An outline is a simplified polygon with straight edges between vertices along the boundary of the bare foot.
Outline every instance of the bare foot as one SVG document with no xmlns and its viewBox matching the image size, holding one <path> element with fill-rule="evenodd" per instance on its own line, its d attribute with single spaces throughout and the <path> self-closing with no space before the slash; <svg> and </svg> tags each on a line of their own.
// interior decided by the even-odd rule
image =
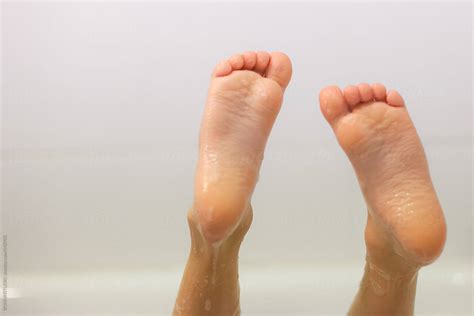
<svg viewBox="0 0 474 316">
<path fill-rule="evenodd" d="M 249 52 L 235 55 L 217 65 L 213 73 L 200 133 L 199 158 L 195 182 L 195 199 L 193 208 L 198 225 L 205 239 L 212 244 L 222 241 L 233 232 L 245 216 L 250 217 L 250 199 L 257 181 L 265 146 L 274 122 L 281 106 L 284 91 L 290 80 L 292 71 L 291 63 L 288 57 L 282 53 Z"/>
<path fill-rule="evenodd" d="M 387 92 L 382 84 L 360 84 L 345 88 L 343 92 L 337 87 L 327 87 L 320 92 L 320 106 L 325 117 L 331 125 L 341 146 L 348 156 L 355 170 L 368 207 L 368 219 L 365 236 L 369 259 L 374 269 L 380 268 L 386 271 L 415 271 L 420 267 L 434 261 L 442 251 L 446 236 L 445 219 L 430 178 L 426 157 L 421 143 L 401 96 L 395 91 Z"/>
</svg>

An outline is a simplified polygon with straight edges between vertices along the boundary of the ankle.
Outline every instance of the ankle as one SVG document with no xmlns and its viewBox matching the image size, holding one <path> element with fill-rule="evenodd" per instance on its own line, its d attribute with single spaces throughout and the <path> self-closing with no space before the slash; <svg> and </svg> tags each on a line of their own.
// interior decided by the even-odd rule
<svg viewBox="0 0 474 316">
<path fill-rule="evenodd" d="M 215 256 L 224 257 L 230 257 L 237 256 L 242 242 L 246 233 L 251 225 L 253 214 L 250 205 L 248 209 L 245 213 L 239 224 L 230 235 L 223 239 L 218 241 L 210 240 L 203 234 L 202 229 L 197 218 L 196 213 L 192 208 L 188 213 L 187 217 L 191 235 L 191 256 L 196 257 L 204 257 L 211 258 Z"/>
<path fill-rule="evenodd" d="M 368 254 L 367 253 L 366 259 L 365 274 L 371 277 L 371 279 L 380 281 L 388 286 L 401 286 L 405 284 L 409 284 L 417 276 L 420 266 L 413 265 L 401 257 L 387 257 L 383 258 Z"/>
</svg>

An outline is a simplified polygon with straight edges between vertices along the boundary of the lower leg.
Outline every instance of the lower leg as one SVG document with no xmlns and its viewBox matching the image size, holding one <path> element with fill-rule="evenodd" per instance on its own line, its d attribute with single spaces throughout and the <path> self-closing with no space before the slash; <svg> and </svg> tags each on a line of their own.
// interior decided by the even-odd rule
<svg viewBox="0 0 474 316">
<path fill-rule="evenodd" d="M 245 234 L 249 228 L 252 220 L 252 210 L 248 208 L 239 226 L 228 238 L 219 244 L 211 244 L 207 242 L 198 227 L 194 211 L 189 211 L 188 219 L 191 235 L 191 249 L 182 280 L 175 306 L 173 315 L 240 315 L 240 291 L 238 279 L 238 254 L 240 246 Z"/>
<path fill-rule="evenodd" d="M 412 264 L 407 261 L 393 250 L 397 248 L 389 238 L 383 238 L 384 234 L 373 222 L 369 213 L 366 232 L 366 241 L 368 252 L 366 258 L 366 263 L 363 277 L 358 292 L 350 309 L 349 316 L 392 315 L 399 315 L 408 316 L 413 315 L 417 278 L 419 267 Z"/>
<path fill-rule="evenodd" d="M 414 314 L 414 305 L 417 277 L 417 273 L 405 275 L 385 275 L 383 271 L 378 271 L 379 267 L 376 267 L 367 261 L 364 274 L 359 291 L 349 311 L 349 316 L 392 315 L 398 315 L 409 316 Z"/>
</svg>

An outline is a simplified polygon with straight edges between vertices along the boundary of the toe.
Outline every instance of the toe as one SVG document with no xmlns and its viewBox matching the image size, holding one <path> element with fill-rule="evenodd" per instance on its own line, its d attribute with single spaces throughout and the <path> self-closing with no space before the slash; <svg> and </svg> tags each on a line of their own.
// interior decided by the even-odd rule
<svg viewBox="0 0 474 316">
<path fill-rule="evenodd" d="M 362 102 L 366 103 L 367 102 L 373 101 L 373 93 L 372 89 L 369 84 L 365 83 L 360 83 L 357 87 L 359 90 L 359 94 Z"/>
<path fill-rule="evenodd" d="M 359 93 L 359 89 L 357 87 L 350 85 L 345 88 L 343 93 L 346 101 L 350 108 L 352 109 L 358 104 L 361 102 L 361 98 Z"/>
<path fill-rule="evenodd" d="M 229 60 L 224 60 L 217 64 L 217 65 L 214 70 L 212 75 L 215 77 L 220 77 L 229 75 L 232 71 L 232 66 Z"/>
<path fill-rule="evenodd" d="M 251 70 L 255 67 L 257 60 L 257 53 L 255 52 L 246 52 L 243 54 L 244 64 L 243 69 L 247 70 Z"/>
<path fill-rule="evenodd" d="M 386 102 L 390 105 L 396 107 L 401 107 L 405 106 L 405 103 L 403 99 L 399 93 L 395 90 L 390 90 L 387 94 Z"/>
<path fill-rule="evenodd" d="M 319 97 L 320 107 L 323 114 L 327 120 L 331 125 L 335 124 L 341 117 L 349 113 L 349 109 L 345 99 L 339 87 L 335 86 L 330 86 L 321 90 Z"/>
<path fill-rule="evenodd" d="M 240 54 L 236 54 L 229 58 L 229 63 L 231 64 L 232 68 L 232 70 L 239 70 L 243 68 L 244 64 L 244 59 L 242 55 Z"/>
<path fill-rule="evenodd" d="M 265 77 L 266 77 L 275 81 L 284 89 L 286 88 L 291 78 L 292 72 L 292 65 L 290 59 L 286 54 L 279 52 L 274 52 L 270 54 L 270 60 L 268 65 L 265 71 Z"/>
<path fill-rule="evenodd" d="M 386 90 L 385 86 L 379 83 L 376 83 L 372 85 L 372 89 L 374 97 L 374 98 L 376 101 L 385 102 L 386 98 Z"/>
<path fill-rule="evenodd" d="M 263 75 L 270 61 L 270 55 L 268 52 L 260 51 L 258 52 L 257 53 L 256 64 L 253 70 L 261 75 Z"/>
</svg>

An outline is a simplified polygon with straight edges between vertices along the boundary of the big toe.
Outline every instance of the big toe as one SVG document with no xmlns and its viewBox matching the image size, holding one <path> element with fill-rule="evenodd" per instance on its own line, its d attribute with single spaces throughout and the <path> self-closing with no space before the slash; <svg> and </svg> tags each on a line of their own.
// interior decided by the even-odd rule
<svg viewBox="0 0 474 316">
<path fill-rule="evenodd" d="M 348 105 L 340 88 L 336 86 L 329 86 L 321 90 L 319 97 L 320 107 L 323 114 L 327 120 L 333 126 L 338 120 L 340 118 L 349 112 Z"/>
<path fill-rule="evenodd" d="M 272 52 L 270 55 L 270 61 L 265 71 L 265 77 L 266 77 L 275 81 L 284 89 L 288 86 L 292 75 L 292 66 L 290 58 L 285 54 L 281 52 Z"/>
</svg>

